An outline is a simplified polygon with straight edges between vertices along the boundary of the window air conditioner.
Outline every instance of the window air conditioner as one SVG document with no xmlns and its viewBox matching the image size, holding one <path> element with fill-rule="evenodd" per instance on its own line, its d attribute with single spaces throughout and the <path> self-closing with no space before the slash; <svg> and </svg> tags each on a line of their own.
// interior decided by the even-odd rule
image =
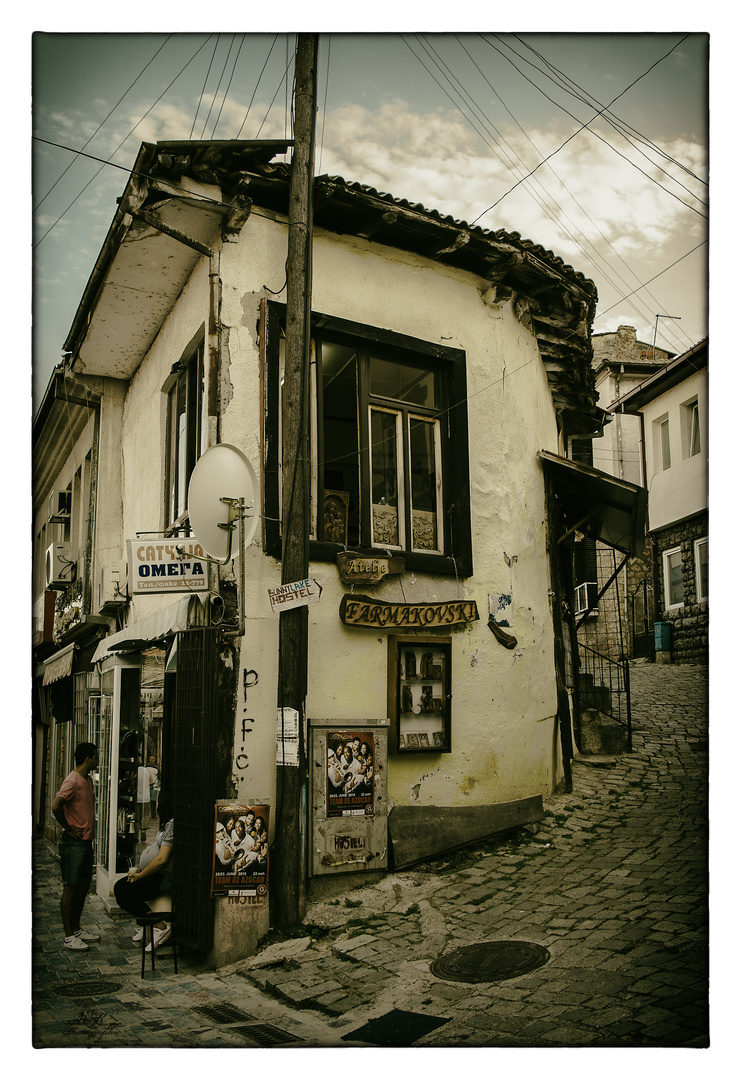
<svg viewBox="0 0 741 1080">
<path fill-rule="evenodd" d="M 70 545 L 66 543 L 54 543 L 48 546 L 46 554 L 45 580 L 47 589 L 58 589 L 63 588 L 72 583 L 76 577 L 76 563 L 70 559 Z"/>
</svg>

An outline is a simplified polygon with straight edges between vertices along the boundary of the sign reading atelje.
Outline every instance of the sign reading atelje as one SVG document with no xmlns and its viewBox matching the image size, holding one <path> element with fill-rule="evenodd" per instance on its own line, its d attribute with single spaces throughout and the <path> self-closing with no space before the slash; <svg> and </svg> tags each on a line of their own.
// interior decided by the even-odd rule
<svg viewBox="0 0 741 1080">
<path fill-rule="evenodd" d="M 340 619 L 345 625 L 378 628 L 396 627 L 413 628 L 447 627 L 466 624 L 479 619 L 476 602 L 472 600 L 408 604 L 379 602 L 370 597 L 356 594 L 344 594 L 340 606 Z"/>
</svg>

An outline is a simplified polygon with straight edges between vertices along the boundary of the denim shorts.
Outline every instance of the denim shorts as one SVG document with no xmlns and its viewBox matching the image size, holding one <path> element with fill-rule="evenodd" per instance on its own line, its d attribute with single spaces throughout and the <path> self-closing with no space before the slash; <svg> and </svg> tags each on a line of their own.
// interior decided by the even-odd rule
<svg viewBox="0 0 741 1080">
<path fill-rule="evenodd" d="M 63 834 L 59 842 L 59 848 L 63 885 L 73 887 L 91 881 L 93 870 L 93 851 L 92 840 L 82 840 Z"/>
</svg>

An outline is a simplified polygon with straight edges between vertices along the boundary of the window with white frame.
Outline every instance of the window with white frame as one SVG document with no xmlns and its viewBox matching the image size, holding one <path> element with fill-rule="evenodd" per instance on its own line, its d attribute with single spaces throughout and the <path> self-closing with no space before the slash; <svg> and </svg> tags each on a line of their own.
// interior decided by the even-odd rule
<svg viewBox="0 0 741 1080">
<path fill-rule="evenodd" d="M 685 459 L 700 455 L 701 449 L 699 404 L 697 397 L 681 405 L 682 452 Z"/>
<path fill-rule="evenodd" d="M 703 538 L 695 542 L 695 566 L 696 598 L 698 603 L 708 599 L 708 543 L 707 538 Z"/>
<path fill-rule="evenodd" d="M 467 575 L 471 570 L 467 419 L 465 405 L 465 356 L 463 352 L 327 316 L 314 315 L 311 345 L 311 430 L 312 458 L 311 523 L 312 559 L 333 559 L 345 547 L 370 553 L 380 551 L 403 555 L 407 566 Z M 280 517 L 280 424 L 280 390 L 283 361 L 283 304 L 267 304 L 267 446 L 276 447 L 275 470 L 269 462 L 266 490 L 266 531 L 269 549 L 277 548 L 279 529 L 273 519 Z"/>
<path fill-rule="evenodd" d="M 182 360 L 174 365 L 163 388 L 167 395 L 167 437 L 165 467 L 165 492 L 166 496 L 165 525 L 169 528 L 175 528 L 182 524 L 187 512 L 187 493 L 190 476 L 197 461 L 205 447 L 204 345 L 202 341 L 187 352 Z"/>
<path fill-rule="evenodd" d="M 684 594 L 682 572 L 682 549 L 678 547 L 664 551 L 663 556 L 665 607 L 669 608 L 681 606 L 684 602 Z"/>
</svg>

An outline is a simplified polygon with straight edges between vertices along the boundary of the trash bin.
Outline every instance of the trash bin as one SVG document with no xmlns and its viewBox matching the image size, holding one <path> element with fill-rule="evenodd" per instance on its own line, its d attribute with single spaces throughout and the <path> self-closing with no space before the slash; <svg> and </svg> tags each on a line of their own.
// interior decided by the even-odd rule
<svg viewBox="0 0 741 1080">
<path fill-rule="evenodd" d="M 670 651 L 671 643 L 671 623 L 667 622 L 654 622 L 654 634 L 655 648 L 657 652 L 662 651 Z"/>
</svg>

